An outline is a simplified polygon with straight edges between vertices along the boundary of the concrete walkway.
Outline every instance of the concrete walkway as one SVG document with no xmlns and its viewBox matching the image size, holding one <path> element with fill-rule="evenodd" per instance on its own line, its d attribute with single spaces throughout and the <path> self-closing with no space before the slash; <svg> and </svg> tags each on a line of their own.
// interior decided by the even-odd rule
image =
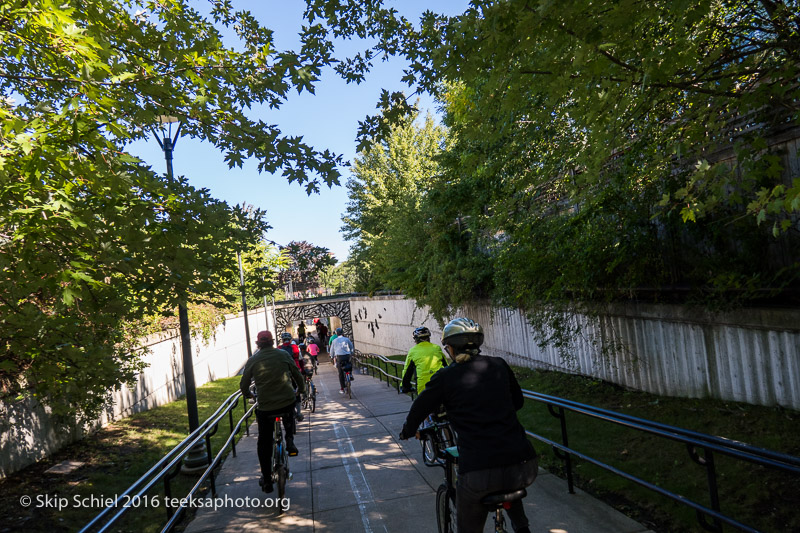
<svg viewBox="0 0 800 533">
<path fill-rule="evenodd" d="M 287 484 L 288 511 L 280 514 L 275 507 L 276 492 L 266 496 L 258 487 L 259 472 L 256 446 L 258 427 L 253 425 L 237 447 L 237 457 L 228 456 L 217 477 L 219 508 L 200 507 L 185 533 L 249 531 L 334 532 L 436 532 L 435 492 L 443 478 L 443 469 L 424 466 L 421 459 L 421 446 L 417 440 L 400 441 L 397 437 L 411 403 L 410 399 L 372 377 L 356 375 L 352 399 L 340 396 L 337 374 L 332 364 L 322 361 L 315 381 L 318 392 L 316 413 L 304 411 L 305 419 L 299 423 L 295 441 L 301 453 L 289 461 L 294 478 Z M 534 533 L 635 533 L 648 531 L 645 527 L 581 491 L 571 495 L 564 480 L 540 470 L 539 477 L 529 489 L 524 505 Z M 487 520 L 485 532 L 493 531 L 491 516 Z M 539 446 L 540 453 L 548 451 Z"/>
</svg>

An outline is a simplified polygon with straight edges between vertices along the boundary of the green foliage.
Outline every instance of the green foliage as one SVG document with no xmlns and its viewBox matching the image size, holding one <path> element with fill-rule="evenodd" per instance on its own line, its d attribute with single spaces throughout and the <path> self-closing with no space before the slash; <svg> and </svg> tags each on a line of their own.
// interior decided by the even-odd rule
<svg viewBox="0 0 800 533">
<path fill-rule="evenodd" d="M 405 80 L 435 95 L 443 105 L 449 141 L 411 216 L 399 217 L 390 210 L 391 199 L 375 198 L 383 227 L 404 227 L 408 243 L 402 256 L 387 234 L 368 219 L 349 218 L 366 232 L 360 242 L 383 252 L 383 259 L 354 248 L 371 280 L 368 287 L 391 286 L 431 306 L 437 315 L 478 295 L 527 311 L 542 340 L 565 344 L 579 328 L 573 318 L 576 313 L 597 315 L 607 301 L 622 299 L 695 302 L 717 307 L 772 300 L 795 301 L 800 272 L 799 179 L 792 163 L 791 140 L 798 136 L 800 118 L 797 51 L 800 47 L 800 4 L 796 1 L 614 2 L 599 9 L 596 2 L 473 1 L 464 13 L 453 18 L 426 13 L 416 27 L 395 14 L 378 23 L 362 12 L 359 29 L 379 39 L 373 53 L 400 53 L 411 61 Z M 364 132 L 373 147 L 392 139 L 393 130 L 368 119 Z M 414 265 L 401 271 L 385 264 L 412 258 Z M 399 104 L 382 114 L 387 120 L 404 112 Z M 347 34 L 350 30 L 329 17 L 327 22 Z M 382 162 L 364 160 L 361 164 L 381 168 Z M 359 200 L 360 190 L 351 188 L 351 197 Z"/>
<path fill-rule="evenodd" d="M 282 253 L 286 255 L 287 262 L 277 277 L 281 287 L 288 289 L 290 281 L 293 292 L 304 292 L 308 290 L 315 290 L 320 286 L 319 276 L 327 268 L 334 266 L 337 261 L 328 248 L 314 245 L 305 241 L 293 241 L 281 249 Z"/>
<path fill-rule="evenodd" d="M 334 294 L 341 294 L 356 292 L 356 270 L 357 266 L 355 261 L 348 260 L 326 268 L 319 273 L 319 281 L 320 287 Z"/>
<path fill-rule="evenodd" d="M 439 158 L 445 145 L 445 130 L 428 116 L 419 126 L 412 117 L 393 126 L 386 140 L 373 142 L 354 162 L 353 177 L 347 184 L 350 198 L 342 230 L 347 239 L 354 241 L 350 256 L 356 270 L 357 290 L 368 291 L 400 289 L 421 303 L 431 305 L 438 317 L 446 314 L 450 306 L 475 296 L 472 289 L 480 284 L 475 278 L 485 273 L 472 251 L 476 240 L 469 230 L 470 213 L 457 202 L 450 204 L 440 201 L 444 191 L 455 191 L 467 200 L 474 192 L 470 184 L 440 176 Z M 454 285 L 453 278 L 460 280 Z"/>
<path fill-rule="evenodd" d="M 0 207 L 0 392 L 4 401 L 28 393 L 49 404 L 56 412 L 91 417 L 102 408 L 108 390 L 134 378 L 142 364 L 135 350 L 143 319 L 172 311 L 181 299 L 193 306 L 207 333 L 220 315 L 206 306 L 229 306 L 235 301 L 229 287 L 237 285 L 236 252 L 254 253 L 267 226 L 263 212 L 228 206 L 189 186 L 183 178 L 166 181 L 124 151 L 129 142 L 146 137 L 160 115 L 175 116 L 182 122 L 182 134 L 207 140 L 223 152 L 232 167 L 247 157 L 258 158 L 260 171 L 277 172 L 311 190 L 338 182 L 338 155 L 313 150 L 297 138 L 283 137 L 277 127 L 248 117 L 249 109 L 258 106 L 278 107 L 292 89 L 311 91 L 321 68 L 333 61 L 320 26 L 305 28 L 300 52 L 275 50 L 270 30 L 259 25 L 247 11 L 235 11 L 227 1 L 213 1 L 208 19 L 181 0 L 165 2 L 115 0 L 44 2 L 4 2 L 0 8 Z M 237 43 L 225 47 L 220 32 L 230 28 Z"/>
</svg>

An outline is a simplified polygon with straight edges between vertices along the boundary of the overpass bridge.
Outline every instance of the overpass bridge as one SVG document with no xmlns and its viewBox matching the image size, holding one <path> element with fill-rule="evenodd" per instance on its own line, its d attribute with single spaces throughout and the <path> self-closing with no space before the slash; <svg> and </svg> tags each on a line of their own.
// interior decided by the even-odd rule
<svg viewBox="0 0 800 533">
<path fill-rule="evenodd" d="M 242 531 L 308 532 L 423 533 L 436 531 L 435 493 L 443 478 L 443 469 L 426 467 L 422 461 L 420 444 L 414 440 L 400 441 L 397 437 L 412 400 L 370 376 L 355 375 L 352 399 L 340 396 L 337 372 L 322 355 L 319 373 L 315 378 L 318 395 L 316 413 L 304 411 L 305 419 L 299 423 L 295 442 L 300 451 L 299 456 L 289 459 L 294 478 L 287 483 L 288 510 L 282 514 L 276 509 L 243 504 L 266 496 L 257 484 L 260 476 L 256 451 L 258 427 L 253 425 L 237 446 L 237 457 L 228 456 L 217 477 L 218 497 L 226 506 L 200 508 L 186 528 L 185 533 L 212 533 Z M 538 478 L 528 490 L 525 506 L 532 532 L 539 533 L 635 533 L 649 531 L 644 526 L 577 489 L 575 494 L 568 494 L 567 482 L 541 469 Z M 489 517 L 484 531 L 492 531 L 492 521 Z"/>
</svg>

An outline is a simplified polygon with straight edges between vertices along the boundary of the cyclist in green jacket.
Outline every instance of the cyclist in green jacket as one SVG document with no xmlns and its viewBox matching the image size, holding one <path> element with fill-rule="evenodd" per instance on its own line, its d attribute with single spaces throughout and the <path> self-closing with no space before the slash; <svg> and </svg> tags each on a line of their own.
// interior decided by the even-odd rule
<svg viewBox="0 0 800 533">
<path fill-rule="evenodd" d="M 299 453 L 293 441 L 295 429 L 294 410 L 297 394 L 302 394 L 305 390 L 305 381 L 298 367 L 291 356 L 284 350 L 274 348 L 274 339 L 270 331 L 260 331 L 257 336 L 256 345 L 260 349 L 247 360 L 240 383 L 240 389 L 246 398 L 252 397 L 250 390 L 251 380 L 255 382 L 258 404 L 256 414 L 259 430 L 257 451 L 262 473 L 262 477 L 259 483 L 267 494 L 273 490 L 271 479 L 271 461 L 273 442 L 273 422 L 276 415 L 281 415 L 285 430 L 286 448 L 290 455 L 295 456 Z"/>
<path fill-rule="evenodd" d="M 416 383 L 417 393 L 421 394 L 433 374 L 447 364 L 443 352 L 439 346 L 430 343 L 431 331 L 425 326 L 414 329 L 413 338 L 416 344 L 408 351 L 403 370 L 402 392 L 411 392 L 411 380 L 415 370 L 417 376 Z"/>
</svg>

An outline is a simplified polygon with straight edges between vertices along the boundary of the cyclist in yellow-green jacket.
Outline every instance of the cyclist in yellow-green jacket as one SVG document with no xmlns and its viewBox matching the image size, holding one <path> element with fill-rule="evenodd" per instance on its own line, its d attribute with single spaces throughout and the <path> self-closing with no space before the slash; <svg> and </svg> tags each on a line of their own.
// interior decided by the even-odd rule
<svg viewBox="0 0 800 533">
<path fill-rule="evenodd" d="M 405 361 L 403 371 L 402 392 L 411 392 L 411 380 L 415 372 L 417 377 L 416 382 L 417 394 L 422 393 L 433 374 L 447 364 L 441 347 L 430 343 L 431 331 L 425 326 L 414 329 L 413 338 L 416 343 L 409 351 Z"/>
</svg>

